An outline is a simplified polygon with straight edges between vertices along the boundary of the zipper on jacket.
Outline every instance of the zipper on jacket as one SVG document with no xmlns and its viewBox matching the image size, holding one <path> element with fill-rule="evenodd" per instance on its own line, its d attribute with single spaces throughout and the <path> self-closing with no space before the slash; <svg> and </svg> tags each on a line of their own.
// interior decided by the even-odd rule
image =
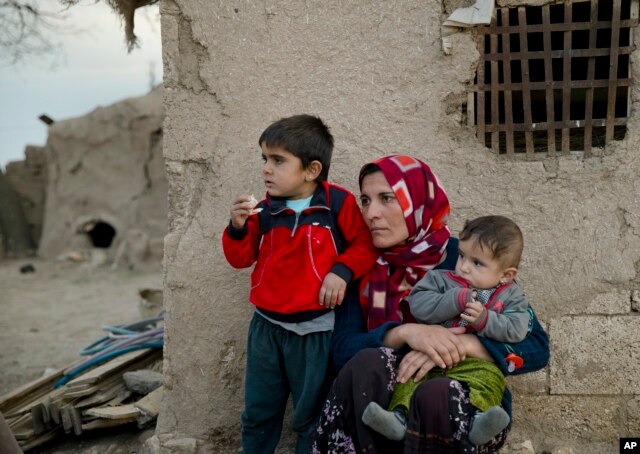
<svg viewBox="0 0 640 454">
<path fill-rule="evenodd" d="M 292 230 L 291 237 L 293 238 L 297 229 L 299 223 L 300 215 L 302 214 L 306 214 L 306 212 L 311 211 L 319 210 L 330 211 L 330 207 L 320 206 L 310 206 L 300 212 L 296 212 L 295 215 L 295 219 L 294 226 Z"/>
<path fill-rule="evenodd" d="M 291 237 L 293 238 L 297 229 L 299 220 L 300 214 L 301 213 L 297 212 L 295 214 L 295 222 L 292 230 Z"/>
</svg>

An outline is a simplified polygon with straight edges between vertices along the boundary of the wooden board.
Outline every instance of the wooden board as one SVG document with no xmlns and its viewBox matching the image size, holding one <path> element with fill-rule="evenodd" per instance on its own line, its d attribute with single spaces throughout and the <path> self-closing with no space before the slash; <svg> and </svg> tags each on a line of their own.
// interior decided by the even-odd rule
<svg viewBox="0 0 640 454">
<path fill-rule="evenodd" d="M 84 414 L 97 417 L 109 419 L 128 419 L 135 418 L 140 415 L 140 411 L 131 404 L 123 405 L 109 407 L 98 407 L 89 409 L 84 412 Z"/>
</svg>

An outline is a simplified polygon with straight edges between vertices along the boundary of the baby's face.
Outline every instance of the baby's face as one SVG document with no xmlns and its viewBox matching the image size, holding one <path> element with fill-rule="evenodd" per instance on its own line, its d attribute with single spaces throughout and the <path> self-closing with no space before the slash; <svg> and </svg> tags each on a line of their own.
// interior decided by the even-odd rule
<svg viewBox="0 0 640 454">
<path fill-rule="evenodd" d="M 494 258 L 491 252 L 488 248 L 482 248 L 474 235 L 473 237 L 459 241 L 459 255 L 455 270 L 457 275 L 468 281 L 473 288 L 482 289 L 489 289 L 497 286 L 504 275 L 503 268 L 500 262 Z"/>
</svg>

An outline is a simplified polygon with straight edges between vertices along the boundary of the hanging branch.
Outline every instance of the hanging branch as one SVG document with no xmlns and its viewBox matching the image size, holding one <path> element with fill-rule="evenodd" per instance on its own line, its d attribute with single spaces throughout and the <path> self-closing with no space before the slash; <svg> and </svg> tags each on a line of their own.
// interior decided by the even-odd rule
<svg viewBox="0 0 640 454">
<path fill-rule="evenodd" d="M 102 0 L 111 7 L 114 12 L 119 15 L 124 25 L 125 38 L 128 50 L 129 53 L 136 47 L 138 46 L 138 41 L 134 31 L 134 15 L 136 9 L 158 3 L 159 0 Z M 80 2 L 82 0 L 60 0 L 63 5 L 72 6 Z"/>
</svg>

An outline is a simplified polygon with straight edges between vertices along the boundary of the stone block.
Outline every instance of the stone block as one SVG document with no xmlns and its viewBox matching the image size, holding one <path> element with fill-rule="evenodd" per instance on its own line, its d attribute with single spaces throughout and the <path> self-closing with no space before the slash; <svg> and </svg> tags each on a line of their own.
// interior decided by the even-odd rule
<svg viewBox="0 0 640 454">
<path fill-rule="evenodd" d="M 553 452 L 560 449 L 572 449 L 575 453 L 588 454 L 597 454 L 617 452 L 621 428 L 625 426 L 626 412 L 625 397 L 578 396 L 526 396 L 514 394 L 514 413 L 513 429 L 509 439 L 516 440 L 531 440 L 536 452 Z"/>
<path fill-rule="evenodd" d="M 627 400 L 627 423 L 628 431 L 626 436 L 631 437 L 635 437 L 640 436 L 640 396 L 635 396 L 632 398 Z"/>
<path fill-rule="evenodd" d="M 631 291 L 627 290 L 616 290 L 616 291 L 598 294 L 590 301 L 581 306 L 575 306 L 570 309 L 569 314 L 576 315 L 602 315 L 629 314 L 631 307 Z"/>
<path fill-rule="evenodd" d="M 518 441 L 513 441 L 508 439 L 501 451 L 505 454 L 535 454 L 535 450 L 531 440 L 525 440 L 524 442 Z"/>
<path fill-rule="evenodd" d="M 533 373 L 522 374 L 524 375 L 507 376 L 507 382 L 509 387 L 514 394 L 548 394 L 548 370 L 547 368 Z"/>
<path fill-rule="evenodd" d="M 640 351 L 637 347 L 640 343 L 640 318 L 632 316 L 581 316 L 553 319 L 550 324 L 550 336 L 552 340 L 552 347 L 550 367 L 550 394 L 640 394 L 640 381 L 636 380 L 640 373 Z"/>
<path fill-rule="evenodd" d="M 639 312 L 640 312 L 640 290 L 634 290 L 632 296 L 631 307 L 632 311 Z"/>
</svg>

